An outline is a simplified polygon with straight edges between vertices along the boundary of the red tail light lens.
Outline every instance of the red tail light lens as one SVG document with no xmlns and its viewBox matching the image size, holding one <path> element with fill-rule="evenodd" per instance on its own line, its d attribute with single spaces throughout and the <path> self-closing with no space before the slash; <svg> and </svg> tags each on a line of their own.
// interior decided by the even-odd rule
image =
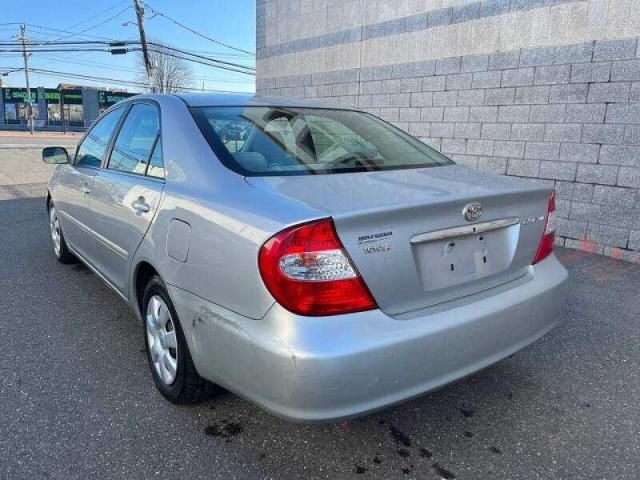
<svg viewBox="0 0 640 480">
<path fill-rule="evenodd" d="M 545 219 L 545 227 L 539 246 L 532 264 L 535 264 L 541 261 L 550 255 L 553 250 L 555 241 L 556 219 L 555 190 L 553 190 L 549 198 L 547 212 Z"/>
<path fill-rule="evenodd" d="M 366 285 L 353 265 L 338 237 L 332 219 L 323 219 L 316 221 L 291 227 L 271 237 L 262 247 L 259 253 L 259 269 L 266 286 L 275 299 L 284 307 L 294 313 L 311 316 L 330 315 L 355 312 L 376 308 L 376 304 Z"/>
</svg>

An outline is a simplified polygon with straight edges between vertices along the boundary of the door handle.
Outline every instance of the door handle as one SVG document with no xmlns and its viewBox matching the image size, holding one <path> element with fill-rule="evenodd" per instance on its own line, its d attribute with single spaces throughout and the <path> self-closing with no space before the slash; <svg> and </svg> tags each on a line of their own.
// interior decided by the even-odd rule
<svg viewBox="0 0 640 480">
<path fill-rule="evenodd" d="M 141 212 L 149 212 L 150 208 L 149 204 L 147 204 L 144 198 L 145 197 L 139 197 L 138 199 L 134 201 L 131 205 L 133 209 L 138 211 Z"/>
<path fill-rule="evenodd" d="M 81 192 L 86 195 L 91 193 L 91 190 L 86 184 L 81 187 Z"/>
</svg>

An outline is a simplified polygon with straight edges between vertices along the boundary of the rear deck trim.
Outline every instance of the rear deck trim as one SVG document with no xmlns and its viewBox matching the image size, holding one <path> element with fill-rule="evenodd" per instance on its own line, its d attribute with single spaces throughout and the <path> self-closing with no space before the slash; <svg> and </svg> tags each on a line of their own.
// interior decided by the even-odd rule
<svg viewBox="0 0 640 480">
<path fill-rule="evenodd" d="M 442 240 L 470 235 L 490 231 L 515 225 L 520 223 L 519 217 L 510 217 L 508 218 L 498 219 L 479 223 L 466 225 L 414 235 L 410 240 L 410 244 L 415 244 L 429 241 Z"/>
</svg>

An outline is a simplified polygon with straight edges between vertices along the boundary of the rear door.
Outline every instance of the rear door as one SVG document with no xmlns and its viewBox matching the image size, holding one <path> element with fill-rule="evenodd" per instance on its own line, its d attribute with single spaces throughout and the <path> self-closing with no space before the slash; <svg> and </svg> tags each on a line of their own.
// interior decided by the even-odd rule
<svg viewBox="0 0 640 480">
<path fill-rule="evenodd" d="M 93 216 L 98 242 L 95 258 L 97 268 L 113 286 L 126 296 L 129 269 L 132 257 L 150 225 L 159 205 L 164 185 L 164 170 L 160 129 L 160 114 L 158 105 L 151 102 L 136 102 L 130 109 L 116 137 L 105 167 L 95 177 L 91 198 L 90 207 Z"/>
<path fill-rule="evenodd" d="M 60 219 L 66 240 L 83 258 L 91 263 L 94 250 L 94 239 L 92 225 L 92 218 L 89 211 L 89 205 L 94 179 L 106 154 L 112 136 L 120 120 L 125 109 L 120 107 L 108 113 L 98 120 L 85 136 L 77 148 L 73 164 L 64 169 L 56 194 L 56 205 L 60 214 Z"/>
</svg>

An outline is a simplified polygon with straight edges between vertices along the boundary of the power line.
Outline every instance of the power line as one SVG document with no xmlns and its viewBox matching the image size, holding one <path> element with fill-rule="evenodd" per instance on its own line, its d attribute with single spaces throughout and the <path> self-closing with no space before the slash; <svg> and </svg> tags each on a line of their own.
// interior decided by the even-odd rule
<svg viewBox="0 0 640 480">
<path fill-rule="evenodd" d="M 197 55 L 194 56 L 200 58 L 194 58 L 186 55 L 193 55 L 188 53 L 184 54 L 177 54 L 172 51 L 183 52 L 172 48 L 159 48 L 154 44 L 149 47 L 150 51 L 199 64 L 232 72 L 253 76 L 255 75 L 251 68 L 241 65 L 236 65 L 210 58 Z M 102 52 L 109 53 L 112 51 L 107 48 L 51 48 L 47 47 L 28 50 L 33 53 L 64 53 L 87 52 Z M 15 52 L 20 52 L 23 50 L 17 48 L 6 48 L 0 51 L 0 53 Z M 127 48 L 127 52 L 136 51 L 141 51 L 141 48 Z"/>
<path fill-rule="evenodd" d="M 81 41 L 58 41 L 30 42 L 30 51 L 35 52 L 50 52 L 54 51 L 50 47 L 60 46 L 68 48 L 62 48 L 56 51 L 74 52 L 77 51 L 89 51 L 96 46 L 104 45 L 105 48 L 115 43 L 126 45 L 140 45 L 142 42 L 133 40 L 112 42 L 87 40 Z M 242 70 L 240 73 L 247 73 L 243 71 L 255 72 L 255 68 L 251 66 L 222 60 L 179 48 L 174 47 L 164 44 L 153 42 L 147 42 L 149 46 L 154 46 L 162 53 L 165 49 L 202 60 L 231 67 Z M 0 52 L 14 52 L 21 44 L 17 42 L 0 42 L 0 47 L 14 47 L 13 49 L 6 48 Z M 73 48 L 72 47 L 80 46 L 87 47 L 82 49 Z M 100 49 L 98 51 L 109 51 Z"/>
<path fill-rule="evenodd" d="M 76 49 L 68 48 L 64 49 L 58 48 L 42 48 L 38 49 L 29 49 L 29 52 L 35 53 L 42 52 L 103 52 L 110 53 L 110 50 L 106 48 L 90 48 Z M 21 49 L 10 49 L 0 50 L 0 53 L 9 52 L 21 52 Z"/>
<path fill-rule="evenodd" d="M 38 56 L 38 59 L 52 60 L 55 62 L 61 63 L 61 62 L 78 65 L 85 66 L 103 68 L 107 69 L 120 71 L 128 73 L 137 73 L 137 70 L 123 67 L 119 67 L 104 63 L 92 61 L 79 61 L 74 59 L 70 59 L 53 55 L 49 55 L 47 56 Z"/>
<path fill-rule="evenodd" d="M 153 42 L 148 42 L 150 45 L 158 47 L 162 49 L 166 49 L 170 50 L 195 57 L 201 59 L 218 63 L 229 66 L 245 69 L 251 72 L 255 72 L 255 68 L 248 66 L 236 63 L 219 60 L 209 57 L 190 52 L 179 48 L 171 47 L 167 45 L 162 44 Z"/>
<path fill-rule="evenodd" d="M 49 43 L 59 40 L 61 40 L 84 34 L 84 33 L 99 27 L 113 20 L 131 8 L 131 6 L 127 6 L 127 7 L 119 11 L 119 12 L 105 20 L 97 24 L 87 28 L 78 32 L 72 33 L 66 36 L 62 36 L 56 39 L 50 41 Z"/>
<path fill-rule="evenodd" d="M 45 69 L 30 68 L 30 71 L 37 73 L 41 75 L 71 78 L 76 78 L 93 81 L 104 82 L 108 82 L 116 84 L 121 84 L 127 86 L 135 86 L 144 88 L 148 87 L 147 83 L 121 79 L 115 79 L 107 77 L 103 77 L 79 74 L 75 74 Z M 248 92 L 239 92 L 227 90 L 206 89 L 204 90 L 209 92 L 230 93 L 250 93 Z M 185 87 L 181 87 L 182 90 L 189 91 L 201 91 L 201 88 Z"/>
<path fill-rule="evenodd" d="M 128 0 L 123 0 L 105 9 L 78 22 L 67 28 L 72 29 L 78 26 L 104 14 L 126 3 L 128 3 Z"/>
<path fill-rule="evenodd" d="M 84 61 L 73 60 L 53 55 L 43 56 L 41 55 L 33 61 L 42 59 L 47 60 L 52 60 L 55 62 L 63 62 L 76 65 L 95 67 L 107 69 L 134 74 L 138 73 L 138 70 L 124 67 L 118 67 L 104 63 L 92 61 Z M 253 83 L 253 80 L 247 80 L 239 78 L 227 78 L 212 76 L 207 77 L 207 81 L 213 81 L 221 83 Z M 51 63 L 51 61 L 44 64 L 39 64 L 40 67 Z"/>
<path fill-rule="evenodd" d="M 240 73 L 248 75 L 255 76 L 255 73 L 249 71 L 241 70 L 223 65 L 209 63 L 182 55 L 178 55 L 166 50 L 160 50 L 153 46 L 149 49 L 153 52 L 181 59 L 195 63 L 206 65 L 211 67 L 229 71 L 234 72 Z"/>
<path fill-rule="evenodd" d="M 91 45 L 109 45 L 113 41 L 93 40 L 86 40 L 64 41 L 31 40 L 29 44 L 33 47 L 42 46 L 68 45 L 66 46 Z M 19 42 L 13 41 L 3 41 L 5 42 L 0 42 L 0 46 L 14 46 L 19 45 Z M 137 43 L 135 42 L 122 42 L 125 43 Z"/>
<path fill-rule="evenodd" d="M 65 72 L 46 69 L 34 68 L 29 69 L 35 73 L 46 75 L 50 74 L 65 78 L 77 78 L 94 81 L 111 82 L 131 86 L 144 87 L 145 89 L 148 85 L 143 82 L 138 82 L 133 80 L 117 79 L 106 77 Z"/>
<path fill-rule="evenodd" d="M 244 53 L 255 57 L 255 53 L 221 42 L 213 38 L 201 33 L 174 19 L 157 10 L 150 5 L 146 2 L 142 2 L 144 6 L 150 9 L 153 13 L 166 19 L 170 21 L 184 29 L 190 32 L 214 43 L 224 47 L 230 49 Z"/>
<path fill-rule="evenodd" d="M 18 26 L 24 24 L 29 27 L 33 29 L 34 28 L 38 30 L 44 30 L 38 33 L 51 36 L 58 35 L 61 33 L 70 34 L 77 34 L 77 32 L 73 32 L 68 30 L 59 29 L 52 27 L 47 27 L 35 24 L 22 22 L 9 22 L 0 24 L 1 25 L 14 26 Z M 110 41 L 114 41 L 114 39 L 106 37 L 102 37 L 93 35 L 86 34 L 82 34 L 81 36 L 91 38 Z M 46 33 L 47 31 L 56 32 L 60 32 L 54 34 L 50 33 Z"/>
<path fill-rule="evenodd" d="M 116 43 L 124 45 L 141 45 L 141 41 L 137 40 L 114 41 L 82 40 L 74 40 L 72 41 L 32 41 L 29 43 L 33 52 L 44 51 L 39 47 L 63 46 L 67 47 L 103 45 L 106 47 Z M 254 72 L 255 68 L 249 65 L 226 61 L 197 53 L 193 51 L 170 46 L 166 44 L 149 41 L 147 45 L 153 45 L 162 49 L 167 49 L 207 61 L 234 67 Z M 0 42 L 0 47 L 20 47 L 20 42 Z M 66 49 L 70 51 L 76 51 L 76 49 Z M 4 50 L 8 52 L 13 50 Z"/>
</svg>

